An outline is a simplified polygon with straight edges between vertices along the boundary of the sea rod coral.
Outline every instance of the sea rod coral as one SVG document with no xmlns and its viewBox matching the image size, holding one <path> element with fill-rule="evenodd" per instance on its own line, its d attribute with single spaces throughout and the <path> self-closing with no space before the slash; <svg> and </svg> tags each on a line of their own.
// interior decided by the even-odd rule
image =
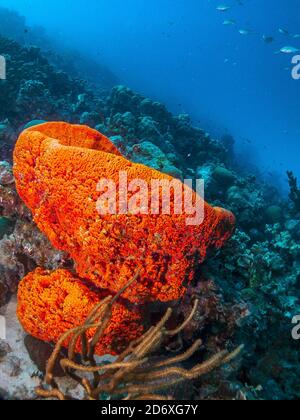
<svg viewBox="0 0 300 420">
<path fill-rule="evenodd" d="M 131 342 L 129 347 L 111 364 L 97 363 L 94 351 L 96 342 L 100 339 L 109 320 L 113 315 L 113 309 L 120 294 L 113 299 L 110 295 L 102 302 L 94 307 L 85 321 L 82 325 L 68 331 L 59 339 L 47 364 L 46 369 L 45 386 L 37 388 L 36 392 L 39 397 L 63 400 L 74 399 L 61 390 L 55 376 L 55 368 L 59 362 L 66 375 L 77 382 L 84 390 L 86 400 L 100 400 L 109 396 L 112 399 L 122 398 L 124 400 L 172 400 L 173 396 L 159 395 L 158 391 L 170 392 L 173 387 L 185 381 L 196 379 L 223 365 L 228 364 L 242 352 L 244 346 L 241 346 L 231 353 L 224 351 L 220 352 L 202 363 L 195 366 L 190 370 L 183 369 L 180 364 L 189 359 L 198 351 L 202 344 L 201 340 L 197 340 L 188 350 L 181 354 L 160 360 L 155 359 L 155 353 L 165 341 L 177 335 L 190 323 L 194 316 L 199 302 L 197 298 L 193 304 L 193 309 L 184 322 L 175 329 L 171 330 L 167 329 L 167 323 L 172 314 L 172 309 L 168 309 L 160 321 L 137 340 Z M 66 339 L 69 343 L 67 357 L 59 361 L 59 354 Z M 85 343 L 83 354 L 78 357 L 75 352 L 77 344 L 80 340 Z M 88 340 L 91 330 L 95 331 L 94 335 Z"/>
<path fill-rule="evenodd" d="M 19 291 L 19 318 L 25 329 L 36 337 L 55 342 L 59 334 L 48 320 L 59 307 L 62 311 L 57 321 L 69 319 L 69 327 L 81 321 L 86 316 L 70 297 L 73 292 L 95 305 L 95 299 L 105 298 L 105 293 L 117 294 L 138 271 L 138 282 L 126 290 L 123 297 L 128 305 L 159 301 L 166 302 L 178 299 L 184 295 L 187 286 L 193 278 L 197 265 L 205 259 L 210 248 L 221 248 L 234 231 L 234 215 L 222 209 L 210 207 L 200 196 L 193 192 L 193 201 L 202 200 L 204 209 L 204 222 L 196 226 L 187 225 L 187 213 L 177 214 L 175 210 L 174 193 L 171 193 L 171 214 L 158 215 L 121 213 L 101 215 L 96 209 L 100 193 L 97 188 L 100 179 L 111 179 L 117 186 L 120 171 L 127 171 L 128 183 L 140 178 L 150 184 L 152 179 L 173 181 L 172 177 L 140 164 L 135 164 L 126 159 L 109 140 L 98 132 L 84 126 L 75 126 L 64 123 L 46 123 L 26 130 L 19 136 L 14 153 L 14 172 L 18 193 L 32 212 L 36 223 L 57 249 L 64 251 L 74 260 L 77 278 L 62 272 L 51 273 L 38 270 L 24 279 Z M 95 296 L 78 286 L 76 292 L 68 283 L 85 283 L 88 288 L 96 287 Z M 57 304 L 58 287 L 65 298 Z M 111 345 L 99 352 L 114 352 Z M 45 307 L 40 312 L 36 310 L 38 303 Z M 140 334 L 139 328 L 135 328 L 136 334 Z M 122 316 L 127 309 L 122 308 Z"/>
</svg>

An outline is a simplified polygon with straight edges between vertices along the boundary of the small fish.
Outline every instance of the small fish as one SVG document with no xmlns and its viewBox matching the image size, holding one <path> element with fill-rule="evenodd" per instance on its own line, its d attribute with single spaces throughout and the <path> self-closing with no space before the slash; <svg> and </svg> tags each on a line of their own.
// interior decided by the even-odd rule
<svg viewBox="0 0 300 420">
<path fill-rule="evenodd" d="M 248 35 L 253 34 L 254 32 L 249 30 L 241 29 L 239 31 L 240 34 L 245 36 Z"/>
<path fill-rule="evenodd" d="M 225 20 L 223 23 L 223 25 L 228 26 L 232 25 L 236 25 L 236 21 L 234 20 L 232 20 L 228 19 L 230 20 Z"/>
<path fill-rule="evenodd" d="M 294 34 L 293 37 L 295 39 L 299 39 L 300 38 L 300 34 Z"/>
<path fill-rule="evenodd" d="M 223 5 L 220 5 L 216 8 L 218 11 L 225 12 L 227 11 L 230 10 L 230 6 Z"/>
<path fill-rule="evenodd" d="M 274 37 L 265 35 L 263 35 L 263 39 L 265 43 L 269 44 L 274 42 Z"/>
<path fill-rule="evenodd" d="M 288 46 L 281 48 L 279 52 L 281 53 L 288 54 L 294 54 L 300 52 L 300 50 L 297 48 L 291 46 Z"/>
<path fill-rule="evenodd" d="M 289 31 L 283 28 L 279 28 L 279 33 L 283 34 L 284 35 L 288 35 L 286 36 L 290 35 Z"/>
</svg>

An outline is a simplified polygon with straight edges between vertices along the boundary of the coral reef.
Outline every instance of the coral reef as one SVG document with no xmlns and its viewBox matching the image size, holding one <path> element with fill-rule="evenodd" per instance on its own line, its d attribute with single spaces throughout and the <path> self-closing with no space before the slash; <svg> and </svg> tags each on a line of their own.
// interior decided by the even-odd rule
<svg viewBox="0 0 300 420">
<path fill-rule="evenodd" d="M 83 112 L 92 112 L 95 108 L 99 108 L 98 119 L 98 124 L 101 123 L 101 111 L 102 98 L 96 98 L 91 88 L 87 89 L 86 85 L 78 79 L 72 78 L 65 72 L 50 63 L 42 54 L 38 47 L 23 47 L 16 42 L 0 36 L 0 46 L 1 54 L 5 56 L 7 63 L 7 79 L 0 82 L 0 121 L 4 119 L 0 126 L 0 137 L 4 142 L 1 148 L 12 143 L 17 131 L 25 126 L 28 121 L 35 120 L 55 120 L 62 118 L 68 121 L 79 121 Z"/>
<path fill-rule="evenodd" d="M 200 303 L 192 320 L 176 338 L 176 342 L 167 344 L 170 349 L 186 349 L 196 340 L 201 339 L 203 345 L 199 350 L 204 361 L 224 348 L 234 348 L 241 342 L 245 343 L 244 357 L 232 365 L 193 382 L 195 399 L 236 399 L 238 394 L 240 399 L 299 399 L 299 368 L 300 364 L 299 343 L 291 339 L 292 318 L 300 313 L 300 258 L 299 254 L 300 218 L 297 182 L 293 174 L 289 174 L 291 193 L 289 200 L 261 178 L 255 167 L 249 170 L 241 166 L 234 152 L 234 140 L 228 133 L 219 140 L 212 137 L 203 129 L 196 127 L 188 115 L 173 116 L 163 105 L 136 93 L 124 86 L 115 86 L 108 97 L 70 75 L 62 76 L 59 71 L 66 69 L 51 65 L 39 49 L 22 46 L 10 40 L 0 38 L 1 51 L 6 55 L 13 72 L 10 86 L 4 81 L 0 81 L 0 161 L 0 182 L 0 210 L 1 226 L 0 253 L 0 305 L 12 304 L 19 281 L 38 267 L 48 270 L 62 269 L 74 274 L 73 261 L 64 253 L 57 251 L 33 221 L 31 213 L 21 201 L 16 191 L 10 164 L 15 141 L 21 130 L 45 121 L 62 119 L 74 123 L 86 122 L 108 137 L 125 158 L 163 171 L 179 178 L 204 178 L 206 187 L 206 200 L 216 206 L 227 208 L 235 214 L 237 226 L 235 234 L 219 254 L 214 253 L 204 264 L 197 266 L 195 275 L 184 297 L 171 303 L 174 318 L 180 323 L 191 312 L 193 299 L 197 297 Z M 29 361 L 21 333 L 15 337 L 17 325 L 15 320 L 9 327 L 14 340 L 9 341 L 12 352 L 0 358 L 0 393 L 2 397 L 32 398 L 32 383 L 38 384 L 36 379 L 29 380 L 35 369 Z M 155 302 L 148 311 L 151 323 L 155 324 L 165 309 L 162 303 Z M 26 92 L 31 92 L 32 107 L 25 107 Z M 61 81 L 65 76 L 71 81 L 64 83 L 61 90 Z M 10 382 L 9 394 L 2 388 Z M 117 233 L 116 241 L 127 240 Z M 44 115 L 50 108 L 52 115 Z M 37 347 L 46 345 L 37 341 Z M 16 375 L 12 382 L 10 374 Z M 9 312 L 11 318 L 14 309 Z"/>
<path fill-rule="evenodd" d="M 138 144 L 147 142 L 147 150 L 151 147 L 150 143 L 152 143 L 160 149 L 173 164 L 176 163 L 177 169 L 186 173 L 188 169 L 195 176 L 196 167 L 200 164 L 206 162 L 211 159 L 214 162 L 221 162 L 227 159 L 228 151 L 223 144 L 211 138 L 205 131 L 193 126 L 191 121 L 188 115 L 180 115 L 175 117 L 161 104 L 144 97 L 136 93 L 124 86 L 116 86 L 112 91 L 108 100 L 108 104 L 110 111 L 110 115 L 104 120 L 104 127 L 106 128 L 108 135 L 120 135 L 124 140 L 126 151 L 130 155 L 130 148 Z M 141 147 L 141 155 L 140 159 L 143 159 L 143 147 Z"/>
<path fill-rule="evenodd" d="M 32 45 L 38 47 L 51 63 L 74 78 L 87 80 L 93 84 L 93 89 L 98 92 L 110 90 L 118 81 L 115 75 L 105 66 L 100 64 L 98 60 L 94 60 L 77 49 L 64 46 L 50 38 L 42 27 L 38 26 L 32 26 L 27 24 L 26 19 L 15 11 L 4 7 L 0 7 L 0 19 L 1 23 L 0 32 L 0 36 L 8 38 L 26 46 Z"/>
<path fill-rule="evenodd" d="M 295 208 L 296 211 L 300 211 L 300 191 L 298 188 L 297 182 L 297 178 L 294 176 L 292 172 L 287 172 L 288 177 L 289 181 L 290 191 L 290 198 L 291 200 L 294 204 Z"/>
<path fill-rule="evenodd" d="M 299 358 L 298 343 L 291 338 L 291 321 L 294 315 L 300 312 L 299 273 L 300 256 L 299 251 L 299 239 L 296 239 L 297 223 L 293 223 L 289 220 L 285 224 L 265 225 L 263 234 L 260 239 L 253 242 L 250 237 L 239 229 L 231 240 L 222 257 L 209 261 L 207 271 L 216 281 L 223 292 L 223 298 L 232 304 L 239 302 L 247 302 L 248 316 L 238 323 L 235 333 L 239 340 L 246 344 L 246 353 L 244 362 L 245 382 L 252 385 L 252 389 L 246 392 L 248 398 L 279 399 L 296 399 L 298 394 L 299 372 Z"/>
<path fill-rule="evenodd" d="M 134 162 L 143 164 L 169 175 L 175 178 L 182 179 L 183 175 L 181 171 L 175 167 L 175 165 L 171 163 L 167 156 L 156 146 L 150 142 L 146 141 L 132 146 L 131 150 L 129 150 L 129 155 L 132 161 Z"/>
</svg>

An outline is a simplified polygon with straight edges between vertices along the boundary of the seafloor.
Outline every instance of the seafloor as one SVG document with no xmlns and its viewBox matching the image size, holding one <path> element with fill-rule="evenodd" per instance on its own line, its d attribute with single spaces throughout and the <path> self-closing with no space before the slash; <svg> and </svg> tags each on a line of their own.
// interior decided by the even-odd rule
<svg viewBox="0 0 300 420">
<path fill-rule="evenodd" d="M 186 386 L 184 397 L 195 399 L 296 399 L 300 397 L 299 342 L 292 339 L 292 317 L 300 313 L 300 193 L 293 175 L 289 173 L 290 197 L 285 199 L 275 187 L 264 182 L 256 169 L 248 172 L 235 154 L 235 140 L 228 134 L 217 140 L 199 127 L 194 127 L 188 115 L 173 115 L 161 104 L 119 85 L 112 87 L 113 79 L 103 78 L 100 84 L 79 80 L 69 64 L 69 73 L 54 65 L 37 47 L 26 47 L 7 38 L 0 38 L 0 51 L 7 57 L 8 81 L 0 82 L 0 234 L 0 313 L 6 316 L 8 341 L 0 340 L 0 396 L 6 399 L 34 399 L 34 387 L 38 385 L 43 375 L 43 365 L 49 354 L 49 348 L 43 343 L 33 340 L 22 331 L 15 314 L 17 286 L 20 280 L 37 266 L 51 269 L 69 266 L 68 256 L 54 249 L 34 224 L 30 213 L 21 202 L 16 192 L 12 172 L 12 151 L 18 135 L 25 126 L 33 125 L 40 121 L 64 121 L 89 125 L 109 137 L 129 160 L 142 163 L 178 178 L 204 178 L 206 183 L 206 200 L 211 204 L 229 209 L 237 216 L 237 229 L 233 237 L 221 252 L 211 255 L 207 262 L 200 267 L 187 295 L 175 308 L 178 317 L 186 316 L 191 308 L 191 295 L 201 299 L 197 315 L 182 335 L 182 346 L 186 347 L 197 338 L 202 338 L 201 358 L 205 358 L 225 348 L 232 348 L 243 343 L 246 349 L 234 363 Z M 68 382 L 63 385 L 73 390 L 80 397 L 74 384 Z"/>
</svg>

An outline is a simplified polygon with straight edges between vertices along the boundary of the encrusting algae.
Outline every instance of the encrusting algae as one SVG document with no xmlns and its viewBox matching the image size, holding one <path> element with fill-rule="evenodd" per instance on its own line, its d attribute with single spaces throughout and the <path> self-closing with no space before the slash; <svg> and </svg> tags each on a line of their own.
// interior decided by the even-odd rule
<svg viewBox="0 0 300 420">
<path fill-rule="evenodd" d="M 25 330 L 41 340 L 57 342 L 62 333 L 81 324 L 95 304 L 111 294 L 117 294 L 138 273 L 136 282 L 125 290 L 121 301 L 115 308 L 102 341 L 95 350 L 99 354 L 117 354 L 131 341 L 141 336 L 143 332 L 143 318 L 138 309 L 146 302 L 165 302 L 177 300 L 185 294 L 188 284 L 192 281 L 198 264 L 205 260 L 209 247 L 221 248 L 233 233 L 235 222 L 234 216 L 228 211 L 210 206 L 193 191 L 193 201 L 201 200 L 204 208 L 204 222 L 198 225 L 188 225 L 187 220 L 191 214 L 176 214 L 173 193 L 171 193 L 171 214 L 145 214 L 121 213 L 101 215 L 97 208 L 100 193 L 98 187 L 100 179 L 108 179 L 118 185 L 120 171 L 126 172 L 128 183 L 137 179 L 143 180 L 150 186 L 152 179 L 172 181 L 172 177 L 140 164 L 133 163 L 126 159 L 109 140 L 98 132 L 87 127 L 58 122 L 39 125 L 26 130 L 19 136 L 14 153 L 14 172 L 18 193 L 33 214 L 36 224 L 47 236 L 54 247 L 69 254 L 75 264 L 76 275 L 64 270 L 50 272 L 39 269 L 25 277 L 20 284 L 18 298 L 18 316 Z M 117 203 L 121 198 L 117 192 Z M 147 203 L 152 198 L 147 196 Z"/>
</svg>

